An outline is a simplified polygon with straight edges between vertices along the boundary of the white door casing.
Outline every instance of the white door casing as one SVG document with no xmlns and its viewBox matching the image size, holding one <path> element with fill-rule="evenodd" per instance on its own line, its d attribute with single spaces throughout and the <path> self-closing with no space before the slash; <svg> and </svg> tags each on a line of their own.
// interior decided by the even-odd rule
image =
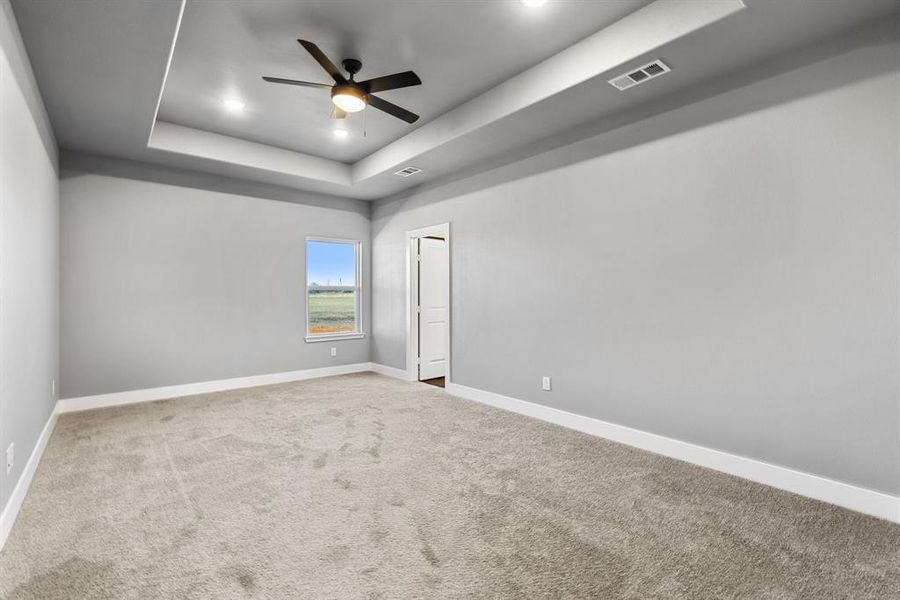
<svg viewBox="0 0 900 600">
<path fill-rule="evenodd" d="M 419 309 L 418 313 L 419 325 L 419 380 L 429 379 L 446 376 L 446 356 L 449 308 L 446 304 L 449 288 L 449 274 L 448 245 L 446 240 L 433 237 L 418 238 L 419 262 Z"/>
</svg>

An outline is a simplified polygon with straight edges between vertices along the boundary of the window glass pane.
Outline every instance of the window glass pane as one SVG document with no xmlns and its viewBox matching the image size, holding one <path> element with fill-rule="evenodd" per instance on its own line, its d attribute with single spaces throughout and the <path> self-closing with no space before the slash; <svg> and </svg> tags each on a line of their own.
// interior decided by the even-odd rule
<svg viewBox="0 0 900 600">
<path fill-rule="evenodd" d="M 309 335 L 357 332 L 356 305 L 356 273 L 357 243 L 307 241 L 307 288 Z"/>
</svg>

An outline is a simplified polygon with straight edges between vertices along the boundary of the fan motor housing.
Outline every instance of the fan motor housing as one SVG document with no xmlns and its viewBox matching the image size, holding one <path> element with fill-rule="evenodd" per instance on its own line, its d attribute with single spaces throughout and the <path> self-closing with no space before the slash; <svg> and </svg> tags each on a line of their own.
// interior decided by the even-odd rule
<svg viewBox="0 0 900 600">
<path fill-rule="evenodd" d="M 362 67 L 361 61 L 354 59 L 344 59 L 342 62 L 343 69 L 348 72 L 351 76 L 351 77 L 360 71 Z"/>
</svg>

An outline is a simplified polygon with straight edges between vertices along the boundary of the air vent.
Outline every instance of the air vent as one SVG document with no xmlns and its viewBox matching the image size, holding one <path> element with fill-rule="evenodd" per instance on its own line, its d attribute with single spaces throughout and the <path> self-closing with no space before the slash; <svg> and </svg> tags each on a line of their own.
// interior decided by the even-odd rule
<svg viewBox="0 0 900 600">
<path fill-rule="evenodd" d="M 667 65 L 660 60 L 656 60 L 641 67 L 616 77 L 608 81 L 611 85 L 620 90 L 624 90 L 642 83 L 644 83 L 671 70 Z"/>
<path fill-rule="evenodd" d="M 402 177 L 408 177 L 420 173 L 422 169 L 415 167 L 410 166 L 403 169 L 394 173 L 396 175 Z"/>
<path fill-rule="evenodd" d="M 649 75 L 642 70 L 637 71 L 633 72 L 628 75 L 630 79 L 637 83 L 641 81 L 650 77 Z"/>
</svg>

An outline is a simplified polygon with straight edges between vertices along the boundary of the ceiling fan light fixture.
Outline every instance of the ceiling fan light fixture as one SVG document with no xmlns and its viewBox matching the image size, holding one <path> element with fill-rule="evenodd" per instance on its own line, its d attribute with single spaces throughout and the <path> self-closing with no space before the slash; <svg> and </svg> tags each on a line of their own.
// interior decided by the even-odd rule
<svg viewBox="0 0 900 600">
<path fill-rule="evenodd" d="M 349 75 L 349 80 L 314 43 L 299 38 L 298 41 L 334 81 L 335 85 L 281 78 L 277 77 L 263 76 L 263 80 L 272 83 L 330 90 L 333 106 L 330 118 L 338 120 L 344 119 L 349 113 L 359 112 L 369 106 L 411 124 L 420 119 L 418 115 L 379 97 L 375 94 L 379 92 L 421 85 L 422 81 L 414 71 L 400 72 L 359 82 L 354 81 L 354 76 L 362 69 L 362 63 L 357 59 L 343 59 L 342 64 L 343 68 Z"/>
<path fill-rule="evenodd" d="M 356 87 L 348 85 L 335 85 L 332 90 L 332 100 L 335 106 L 344 111 L 350 113 L 358 112 L 364 109 L 367 104 L 366 94 L 361 90 Z"/>
</svg>

